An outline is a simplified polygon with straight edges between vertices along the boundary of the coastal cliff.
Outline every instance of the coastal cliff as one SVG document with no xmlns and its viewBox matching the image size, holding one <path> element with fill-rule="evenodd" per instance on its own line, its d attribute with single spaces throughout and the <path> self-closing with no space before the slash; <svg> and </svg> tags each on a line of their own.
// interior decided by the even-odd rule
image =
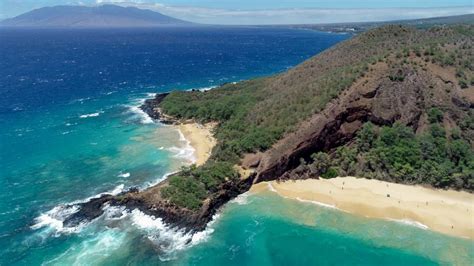
<svg viewBox="0 0 474 266">
<path fill-rule="evenodd" d="M 158 95 L 153 99 L 147 100 L 141 108 L 151 117 L 165 123 L 173 123 L 190 119 L 200 122 L 213 122 L 217 124 L 214 134 L 218 142 L 208 161 L 201 166 L 186 168 L 157 185 L 141 191 L 134 189 L 115 196 L 108 195 L 80 204 L 80 210 L 64 222 L 72 224 L 93 219 L 101 214 L 104 204 L 125 206 L 161 218 L 167 223 L 191 231 L 202 231 L 221 206 L 250 188 L 253 184 L 263 181 L 358 175 L 391 182 L 428 185 L 435 187 L 474 190 L 474 99 L 473 46 L 474 30 L 472 26 L 439 27 L 423 30 L 391 25 L 372 30 L 336 46 L 279 75 L 231 84 L 226 84 L 210 91 L 172 92 Z"/>
</svg>

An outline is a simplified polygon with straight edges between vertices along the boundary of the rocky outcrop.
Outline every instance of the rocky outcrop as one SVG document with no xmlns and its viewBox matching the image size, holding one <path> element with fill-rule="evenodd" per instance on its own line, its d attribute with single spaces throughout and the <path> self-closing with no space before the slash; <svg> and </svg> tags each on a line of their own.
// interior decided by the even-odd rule
<svg viewBox="0 0 474 266">
<path fill-rule="evenodd" d="M 277 179 L 285 173 L 297 167 L 300 163 L 300 159 L 303 158 L 310 161 L 310 155 L 319 151 L 330 151 L 335 148 L 350 142 L 364 123 L 369 121 L 377 125 L 391 125 L 396 121 L 413 128 L 415 132 L 423 129 L 426 122 L 426 111 L 431 107 L 438 107 L 445 111 L 445 120 L 455 121 L 464 116 L 470 105 L 462 96 L 462 91 L 453 83 L 446 83 L 439 77 L 428 71 L 418 70 L 408 66 L 397 70 L 397 75 L 403 76 L 403 81 L 395 81 L 390 79 L 390 72 L 394 70 L 384 63 L 378 63 L 372 67 L 372 71 L 365 77 L 357 81 L 336 99 L 329 103 L 323 111 L 316 114 L 299 126 L 297 130 L 285 136 L 261 156 L 257 169 L 257 175 L 255 182 Z"/>
<path fill-rule="evenodd" d="M 173 124 L 177 121 L 173 118 L 164 114 L 163 113 L 159 107 L 159 105 L 163 100 L 165 97 L 169 95 L 169 93 L 158 93 L 154 98 L 145 100 L 145 101 L 139 108 L 146 113 L 153 119 L 159 121 L 164 124 Z"/>
<path fill-rule="evenodd" d="M 198 210 L 191 210 L 179 207 L 162 198 L 160 192 L 163 187 L 167 186 L 166 180 L 156 185 L 141 191 L 135 188 L 129 190 L 117 195 L 106 194 L 83 203 L 77 204 L 79 211 L 71 215 L 64 221 L 64 225 L 68 227 L 78 226 L 81 223 L 90 221 L 98 217 L 104 213 L 104 206 L 122 206 L 131 211 L 137 209 L 148 215 L 161 218 L 166 223 L 172 226 L 192 232 L 200 231 L 204 230 L 208 222 L 210 222 L 215 213 L 226 203 L 241 194 L 249 190 L 253 182 L 254 175 L 245 179 L 234 181 L 229 181 L 222 183 L 218 190 L 203 201 L 203 205 Z"/>
</svg>

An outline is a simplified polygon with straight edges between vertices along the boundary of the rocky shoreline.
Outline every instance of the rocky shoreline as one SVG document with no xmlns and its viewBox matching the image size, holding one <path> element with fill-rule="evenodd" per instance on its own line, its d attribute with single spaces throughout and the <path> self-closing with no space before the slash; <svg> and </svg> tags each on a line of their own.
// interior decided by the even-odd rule
<svg viewBox="0 0 474 266">
<path fill-rule="evenodd" d="M 220 207 L 240 194 L 249 190 L 252 184 L 264 181 L 314 178 L 307 173 L 299 171 L 300 158 L 309 159 L 310 155 L 317 151 L 332 152 L 335 148 L 352 143 L 356 133 L 365 122 L 369 121 L 378 126 L 391 125 L 397 122 L 412 128 L 416 132 L 424 132 L 428 127 L 428 117 L 426 106 L 442 106 L 447 122 L 459 120 L 470 110 L 469 105 L 457 89 L 454 82 L 448 83 L 442 82 L 438 77 L 426 72 L 417 72 L 403 68 L 405 78 L 404 82 L 394 82 L 386 77 L 387 65 L 383 63 L 377 63 L 369 76 L 356 82 L 339 97 L 331 101 L 322 111 L 300 125 L 297 131 L 286 135 L 265 152 L 245 155 L 241 167 L 246 170 L 252 169 L 252 173 L 248 178 L 223 182 L 216 191 L 203 201 L 202 206 L 196 210 L 185 209 L 172 204 L 160 196 L 160 188 L 168 186 L 167 180 L 144 190 L 133 189 L 118 195 L 104 195 L 85 203 L 79 204 L 80 210 L 67 219 L 64 223 L 73 225 L 85 220 L 91 220 L 103 214 L 103 205 L 124 206 L 129 210 L 138 209 L 145 213 L 162 219 L 165 223 L 194 232 L 204 230 L 207 224 Z M 154 119 L 167 124 L 176 124 L 180 121 L 163 113 L 158 106 L 169 93 L 163 93 L 145 101 L 140 108 Z M 441 89 L 435 91 L 428 88 L 437 84 L 442 84 Z M 438 99 L 443 99 L 442 105 Z"/>
<path fill-rule="evenodd" d="M 158 106 L 164 99 L 165 97 L 169 95 L 169 93 L 160 93 L 155 95 L 155 97 L 150 99 L 146 99 L 145 101 L 139 108 L 147 114 L 148 116 L 157 121 L 164 124 L 174 124 L 178 121 L 172 117 L 165 115 Z"/>
<path fill-rule="evenodd" d="M 74 227 L 84 222 L 88 222 L 94 220 L 104 213 L 104 206 L 121 206 L 130 211 L 137 209 L 148 215 L 163 219 L 164 223 L 176 228 L 183 229 L 187 232 L 196 232 L 204 230 L 207 224 L 221 207 L 226 203 L 241 194 L 249 190 L 252 185 L 253 178 L 249 178 L 236 182 L 229 181 L 221 185 L 220 189 L 206 200 L 201 208 L 195 211 L 175 206 L 160 198 L 156 201 L 152 195 L 156 193 L 159 195 L 159 189 L 167 184 L 166 180 L 156 185 L 141 191 L 135 188 L 129 190 L 116 195 L 106 194 L 83 203 L 75 204 L 79 207 L 79 211 L 68 217 L 64 222 L 65 227 Z"/>
<path fill-rule="evenodd" d="M 247 178 L 234 181 L 231 180 L 223 183 L 216 192 L 207 198 L 201 208 L 197 210 L 190 210 L 173 205 L 161 197 L 160 189 L 168 185 L 167 179 L 158 184 L 145 189 L 141 191 L 137 188 L 132 188 L 117 195 L 104 194 L 97 198 L 94 198 L 84 203 L 74 204 L 79 210 L 64 220 L 64 225 L 68 227 L 76 226 L 84 222 L 91 221 L 104 213 L 104 206 L 121 206 L 130 211 L 137 209 L 148 215 L 163 219 L 164 223 L 176 228 L 183 229 L 187 232 L 196 232 L 204 230 L 207 224 L 221 207 L 226 203 L 241 194 L 249 190 L 253 183 L 255 174 Z M 157 106 L 169 93 L 158 94 L 152 99 L 147 99 L 140 108 L 154 119 L 166 124 L 176 124 L 177 120 L 162 113 Z"/>
</svg>

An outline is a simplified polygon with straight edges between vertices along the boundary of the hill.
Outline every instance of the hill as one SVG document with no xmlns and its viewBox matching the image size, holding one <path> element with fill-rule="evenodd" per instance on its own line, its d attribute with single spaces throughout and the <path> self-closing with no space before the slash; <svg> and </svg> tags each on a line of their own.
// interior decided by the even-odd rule
<svg viewBox="0 0 474 266">
<path fill-rule="evenodd" d="M 342 176 L 351 175 L 410 184 L 422 184 L 435 187 L 474 190 L 474 57 L 474 27 L 469 25 L 435 27 L 423 30 L 397 25 L 387 25 L 358 35 L 321 53 L 284 73 L 274 76 L 225 85 L 209 91 L 175 91 L 147 101 L 142 108 L 155 118 L 164 118 L 171 122 L 191 119 L 201 122 L 218 122 L 214 133 L 218 142 L 210 158 L 203 166 L 186 168 L 159 184 L 140 192 L 133 190 L 116 197 L 108 195 L 81 205 L 81 210 L 70 218 L 71 223 L 94 218 L 101 213 L 101 206 L 106 203 L 136 208 L 161 218 L 169 223 L 192 230 L 203 230 L 218 208 L 239 194 L 248 190 L 251 185 L 262 181 Z"/>
<path fill-rule="evenodd" d="M 216 120 L 220 123 L 215 133 L 218 143 L 212 158 L 216 161 L 232 162 L 256 170 L 256 181 L 295 177 L 292 171 L 296 169 L 306 176 L 312 173 L 307 169 L 302 169 L 301 163 L 311 165 L 321 157 L 331 164 L 314 170 L 316 175 L 349 175 L 364 176 L 399 182 L 428 184 L 439 187 L 452 187 L 473 190 L 473 166 L 472 147 L 474 138 L 473 125 L 474 88 L 473 57 L 473 26 L 436 27 L 426 30 L 391 25 L 375 29 L 333 47 L 283 74 L 273 77 L 252 80 L 233 85 L 229 84 L 208 92 L 172 92 L 158 104 L 163 112 L 179 119 L 195 119 L 203 122 Z M 371 140 L 357 140 L 358 133 L 364 127 L 370 127 Z M 390 135 L 391 142 L 384 142 L 385 135 Z M 391 149 L 400 149 L 400 154 L 395 155 Z M 364 142 L 373 143 L 363 148 Z M 367 153 L 362 155 L 365 148 Z M 416 151 L 409 148 L 416 147 Z"/>
<path fill-rule="evenodd" d="M 133 7 L 124 7 L 113 5 L 104 5 L 95 7 L 77 6 L 57 6 L 40 8 L 26 13 L 13 18 L 4 20 L 0 22 L 0 26 L 19 27 L 150 27 L 168 25 L 189 25 L 193 23 L 166 16 L 154 11 L 140 9 Z"/>
</svg>

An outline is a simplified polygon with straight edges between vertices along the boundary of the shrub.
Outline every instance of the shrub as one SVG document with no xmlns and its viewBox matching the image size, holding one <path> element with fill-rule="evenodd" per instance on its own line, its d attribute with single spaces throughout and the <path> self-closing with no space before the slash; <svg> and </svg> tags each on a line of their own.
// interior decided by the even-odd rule
<svg viewBox="0 0 474 266">
<path fill-rule="evenodd" d="M 337 168 L 333 167 L 330 168 L 325 172 L 321 174 L 321 178 L 322 177 L 326 179 L 329 179 L 337 177 L 339 174 Z"/>
<path fill-rule="evenodd" d="M 428 112 L 428 121 L 431 123 L 437 123 L 442 122 L 443 118 L 443 112 L 437 108 L 431 108 Z"/>
<path fill-rule="evenodd" d="M 172 203 L 179 206 L 193 210 L 198 209 L 202 204 L 202 200 L 218 190 L 219 186 L 224 182 L 228 180 L 234 180 L 239 178 L 238 174 L 230 163 L 210 161 L 201 167 L 190 166 L 192 167 L 184 167 L 179 174 L 170 177 L 168 185 L 162 189 L 162 196 L 167 199 Z"/>
</svg>

